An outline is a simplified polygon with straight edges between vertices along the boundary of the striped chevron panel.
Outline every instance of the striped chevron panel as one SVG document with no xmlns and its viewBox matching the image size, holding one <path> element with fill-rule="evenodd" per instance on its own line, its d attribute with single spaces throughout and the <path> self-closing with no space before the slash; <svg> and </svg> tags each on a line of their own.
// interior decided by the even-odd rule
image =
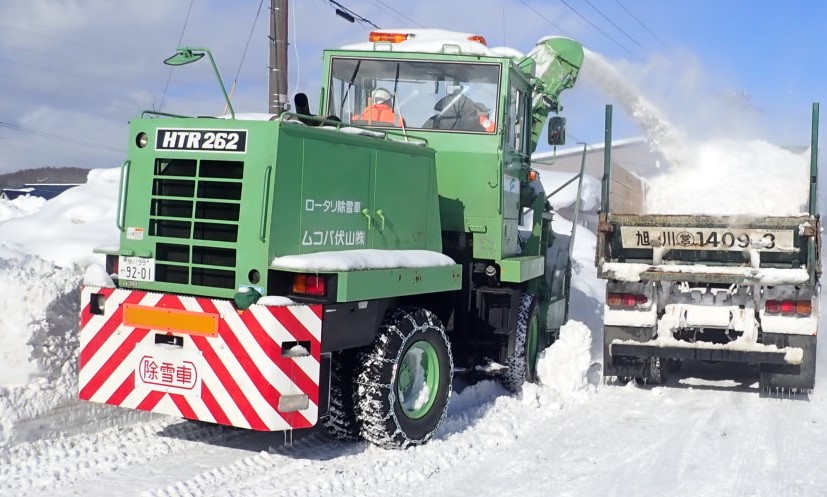
<svg viewBox="0 0 827 497">
<path fill-rule="evenodd" d="M 322 305 L 267 306 L 255 305 L 245 311 L 238 311 L 233 301 L 112 288 L 83 287 L 81 305 L 79 397 L 85 400 L 256 430 L 275 431 L 312 427 L 318 418 Z M 141 315 L 171 325 L 163 330 L 141 328 Z M 103 314 L 93 314 L 92 294 L 105 295 Z M 187 331 L 182 329 L 188 323 L 213 326 L 210 330 Z"/>
</svg>

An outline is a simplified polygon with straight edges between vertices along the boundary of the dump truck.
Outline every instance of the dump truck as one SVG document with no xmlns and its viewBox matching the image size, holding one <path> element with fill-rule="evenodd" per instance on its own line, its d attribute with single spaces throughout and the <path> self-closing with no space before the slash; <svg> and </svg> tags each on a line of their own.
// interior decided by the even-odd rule
<svg viewBox="0 0 827 497">
<path fill-rule="evenodd" d="M 488 49 L 482 36 L 460 32 L 372 31 L 367 42 L 325 52 L 318 113 L 311 113 L 306 95 L 296 95 L 297 113 L 236 115 L 216 68 L 229 113 L 221 118 L 185 116 L 146 111 L 130 123 L 128 158 L 122 167 L 117 218 L 120 245 L 101 249 L 112 284 L 82 287 L 79 384 L 80 399 L 234 427 L 287 433 L 320 425 L 339 439 L 365 439 L 382 447 L 401 448 L 428 442 L 447 411 L 454 372 L 497 376 L 511 392 L 536 378 L 537 353 L 554 340 L 567 316 L 570 276 L 570 235 L 553 233 L 551 208 L 530 158 L 548 121 L 549 144 L 563 144 L 566 123 L 559 113 L 561 92 L 574 85 L 583 59 L 582 45 L 568 38 L 546 37 L 526 56 Z M 165 63 L 180 66 L 212 54 L 205 48 L 182 47 Z M 364 118 L 364 109 L 380 99 L 398 119 L 388 122 Z"/>
<path fill-rule="evenodd" d="M 690 359 L 714 364 L 740 363 L 755 366 L 762 392 L 810 391 L 815 387 L 821 241 L 820 217 L 817 208 L 818 104 L 813 105 L 809 176 L 800 179 L 809 184 L 809 211 L 793 216 L 710 216 L 645 214 L 631 202 L 613 204 L 612 188 L 629 188 L 629 182 L 617 182 L 613 177 L 611 155 L 611 106 L 607 107 L 603 186 L 596 259 L 599 277 L 607 280 L 604 314 L 603 376 L 663 384 L 668 372 Z"/>
</svg>

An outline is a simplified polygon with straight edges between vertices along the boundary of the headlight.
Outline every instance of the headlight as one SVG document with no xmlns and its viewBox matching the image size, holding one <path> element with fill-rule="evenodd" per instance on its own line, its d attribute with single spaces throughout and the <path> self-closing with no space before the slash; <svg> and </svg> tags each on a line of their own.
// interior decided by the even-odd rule
<svg viewBox="0 0 827 497">
<path fill-rule="evenodd" d="M 136 140 L 136 144 L 139 148 L 143 148 L 147 146 L 149 139 L 147 134 L 143 132 L 141 132 L 137 135 Z"/>
</svg>

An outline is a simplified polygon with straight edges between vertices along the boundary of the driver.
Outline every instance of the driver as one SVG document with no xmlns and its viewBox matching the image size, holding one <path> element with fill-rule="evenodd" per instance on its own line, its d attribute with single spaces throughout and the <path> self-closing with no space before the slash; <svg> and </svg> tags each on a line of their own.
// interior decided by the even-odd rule
<svg viewBox="0 0 827 497">
<path fill-rule="evenodd" d="M 353 121 L 361 121 L 370 125 L 388 125 L 397 127 L 401 127 L 403 123 L 402 118 L 395 113 L 392 106 L 392 96 L 390 92 L 380 87 L 373 90 L 368 101 L 369 104 L 361 114 L 354 116 Z"/>
</svg>

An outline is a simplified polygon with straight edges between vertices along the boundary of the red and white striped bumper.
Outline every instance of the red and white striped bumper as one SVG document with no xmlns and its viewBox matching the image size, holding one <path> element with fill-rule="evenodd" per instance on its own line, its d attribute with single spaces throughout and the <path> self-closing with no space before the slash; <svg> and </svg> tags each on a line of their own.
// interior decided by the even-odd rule
<svg viewBox="0 0 827 497">
<path fill-rule="evenodd" d="M 79 397 L 86 400 L 255 430 L 274 431 L 312 427 L 318 417 L 322 305 L 266 306 L 254 305 L 245 311 L 239 311 L 232 301 L 113 288 L 83 287 L 81 305 Z M 90 304 L 93 294 L 103 294 L 106 303 L 101 310 Z"/>
</svg>

